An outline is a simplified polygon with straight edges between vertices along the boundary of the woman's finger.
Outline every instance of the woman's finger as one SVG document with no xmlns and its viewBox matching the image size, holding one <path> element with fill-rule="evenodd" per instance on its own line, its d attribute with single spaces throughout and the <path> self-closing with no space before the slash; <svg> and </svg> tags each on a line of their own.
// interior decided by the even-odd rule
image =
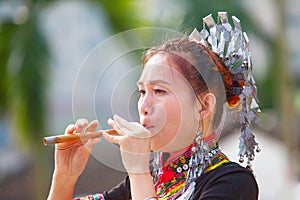
<svg viewBox="0 0 300 200">
<path fill-rule="evenodd" d="M 121 130 L 122 127 L 116 123 L 117 122 L 109 118 L 107 122 L 113 129 L 117 131 L 118 134 L 124 136 L 125 135 L 124 130 Z"/>
<path fill-rule="evenodd" d="M 129 122 L 123 118 L 117 115 L 113 115 L 115 116 L 113 117 L 115 121 L 117 124 L 118 125 L 121 127 L 123 127 L 129 130 L 131 130 L 132 127 L 131 126 L 130 122 Z"/>
<path fill-rule="evenodd" d="M 117 135 L 111 135 L 106 132 L 103 132 L 103 137 L 108 141 L 112 143 L 119 144 L 120 144 L 120 140 L 121 140 L 123 136 L 117 136 L 119 135 L 115 136 Z"/>
<path fill-rule="evenodd" d="M 121 117 L 117 115 L 114 115 L 114 118 L 115 122 L 125 134 L 128 135 L 140 138 L 148 138 L 151 136 L 151 132 L 147 130 L 140 124 L 136 122 L 129 122 Z"/>
<path fill-rule="evenodd" d="M 86 126 L 85 131 L 88 132 L 94 132 L 97 128 L 99 124 L 98 120 L 95 120 L 93 121 L 89 124 Z"/>
<path fill-rule="evenodd" d="M 70 124 L 66 127 L 65 132 L 65 134 L 73 134 L 76 129 L 75 125 L 74 124 Z"/>
<path fill-rule="evenodd" d="M 88 121 L 85 119 L 78 119 L 75 124 L 76 130 L 78 133 L 82 133 L 85 128 L 88 124 Z"/>
<path fill-rule="evenodd" d="M 130 136 L 134 135 L 134 130 L 131 125 L 132 122 L 129 122 L 126 120 L 117 115 L 114 115 L 114 120 L 111 120 L 114 122 L 115 126 L 116 127 L 117 127 L 120 133 L 118 134 L 121 135 L 132 135 Z"/>
</svg>

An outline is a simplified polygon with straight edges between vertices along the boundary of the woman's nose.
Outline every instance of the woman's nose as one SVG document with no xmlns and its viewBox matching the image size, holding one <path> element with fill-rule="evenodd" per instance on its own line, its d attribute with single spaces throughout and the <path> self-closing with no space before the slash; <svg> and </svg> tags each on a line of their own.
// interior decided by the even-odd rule
<svg viewBox="0 0 300 200">
<path fill-rule="evenodd" d="M 139 110 L 140 114 L 145 115 L 150 115 L 152 111 L 153 104 L 153 100 L 151 96 L 152 95 L 145 95 L 144 97 L 140 99 L 140 103 L 139 108 L 140 106 Z"/>
</svg>

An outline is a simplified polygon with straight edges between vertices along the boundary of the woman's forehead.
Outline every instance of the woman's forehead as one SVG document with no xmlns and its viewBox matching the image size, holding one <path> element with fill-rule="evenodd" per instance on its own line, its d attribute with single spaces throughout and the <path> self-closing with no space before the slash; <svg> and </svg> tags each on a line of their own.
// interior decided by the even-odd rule
<svg viewBox="0 0 300 200">
<path fill-rule="evenodd" d="M 138 83 L 145 83 L 156 82 L 159 80 L 166 83 L 168 82 L 170 84 L 174 82 L 174 81 L 178 81 L 178 78 L 182 79 L 184 78 L 182 74 L 178 72 L 178 66 L 177 66 L 172 62 L 170 60 L 167 55 L 163 54 L 157 54 L 150 58 L 146 64 L 145 65 L 143 71 L 139 80 Z"/>
</svg>

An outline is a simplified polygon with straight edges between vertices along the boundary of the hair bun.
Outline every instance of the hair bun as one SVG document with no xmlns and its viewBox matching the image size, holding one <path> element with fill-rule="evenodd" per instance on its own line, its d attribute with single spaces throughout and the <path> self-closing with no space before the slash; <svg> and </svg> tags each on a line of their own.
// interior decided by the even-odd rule
<svg viewBox="0 0 300 200">
<path fill-rule="evenodd" d="M 239 94 L 240 95 L 241 94 L 243 90 L 243 86 L 245 85 L 245 75 L 242 73 L 233 73 L 226 67 L 224 62 L 223 61 L 217 54 L 213 52 L 207 47 L 201 44 L 199 45 L 205 48 L 213 62 L 214 62 L 217 68 L 216 70 L 221 74 L 225 89 L 226 93 L 226 101 L 228 105 L 229 108 L 235 108 L 238 104 L 240 100 Z"/>
</svg>

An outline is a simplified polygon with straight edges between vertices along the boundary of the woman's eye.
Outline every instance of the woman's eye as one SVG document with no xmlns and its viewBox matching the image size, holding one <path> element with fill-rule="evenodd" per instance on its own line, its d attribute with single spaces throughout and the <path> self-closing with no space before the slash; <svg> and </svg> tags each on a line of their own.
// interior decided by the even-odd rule
<svg viewBox="0 0 300 200">
<path fill-rule="evenodd" d="M 163 94 L 167 92 L 164 90 L 158 89 L 156 89 L 154 90 L 155 94 Z"/>
<path fill-rule="evenodd" d="M 141 89 L 139 89 L 139 91 L 140 95 L 144 95 L 145 94 L 145 90 Z"/>
</svg>

